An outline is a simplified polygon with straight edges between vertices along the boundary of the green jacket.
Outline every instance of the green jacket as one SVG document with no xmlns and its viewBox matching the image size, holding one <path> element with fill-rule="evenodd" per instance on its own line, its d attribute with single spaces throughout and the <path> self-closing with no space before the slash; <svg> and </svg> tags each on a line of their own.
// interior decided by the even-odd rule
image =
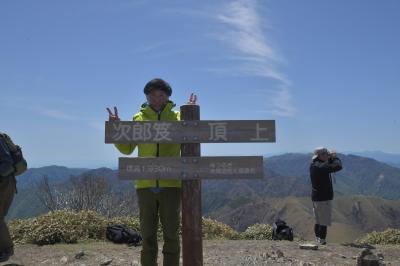
<svg viewBox="0 0 400 266">
<path fill-rule="evenodd" d="M 138 147 L 138 157 L 180 157 L 180 144 L 156 144 L 152 143 L 150 144 L 115 144 L 116 148 L 122 153 L 128 155 L 132 154 L 137 145 Z M 139 113 L 135 114 L 133 118 L 134 121 L 155 121 L 159 120 L 166 121 L 175 121 L 180 120 L 180 113 L 171 109 L 176 106 L 173 102 L 169 101 L 164 109 L 159 114 L 152 109 L 147 103 L 143 104 Z M 136 189 L 140 188 L 159 187 L 181 187 L 181 180 L 167 180 L 136 180 L 135 185 Z"/>
</svg>

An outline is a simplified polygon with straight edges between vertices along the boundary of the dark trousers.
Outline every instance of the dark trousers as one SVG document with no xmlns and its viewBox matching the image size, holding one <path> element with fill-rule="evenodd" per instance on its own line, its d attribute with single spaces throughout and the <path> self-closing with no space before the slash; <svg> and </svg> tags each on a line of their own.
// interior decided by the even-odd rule
<svg viewBox="0 0 400 266">
<path fill-rule="evenodd" d="M 13 245 L 12 239 L 11 239 L 8 228 L 5 222 L 5 217 L 7 214 L 15 193 L 15 176 L 9 176 L 7 177 L 0 177 L 0 252 L 3 252 L 7 250 L 12 249 Z"/>
<path fill-rule="evenodd" d="M 157 237 L 158 221 L 160 220 L 162 227 L 164 243 L 163 248 L 163 266 L 179 266 L 180 250 L 179 227 L 180 222 L 181 188 L 164 188 L 160 193 L 154 193 L 146 188 L 144 189 L 137 189 L 140 217 L 140 226 L 143 242 L 142 241 L 141 262 L 142 266 L 153 266 L 157 265 L 158 246 Z"/>
<path fill-rule="evenodd" d="M 314 230 L 316 237 L 320 238 L 321 239 L 326 239 L 327 233 L 327 226 L 323 225 L 315 224 L 314 229 Z"/>
</svg>

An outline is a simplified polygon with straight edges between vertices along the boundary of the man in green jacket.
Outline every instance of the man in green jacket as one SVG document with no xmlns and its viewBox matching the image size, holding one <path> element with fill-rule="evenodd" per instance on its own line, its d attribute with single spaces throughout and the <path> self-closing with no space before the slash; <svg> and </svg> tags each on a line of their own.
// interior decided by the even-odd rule
<svg viewBox="0 0 400 266">
<path fill-rule="evenodd" d="M 163 266 L 179 266 L 180 246 L 179 233 L 181 197 L 181 180 L 162 180 L 135 180 L 135 186 L 138 198 L 140 217 L 140 227 L 143 240 L 141 255 L 141 264 L 144 266 L 153 266 L 157 265 L 157 258 L 158 248 L 157 239 L 158 219 L 162 224 L 164 242 L 163 251 Z M 169 98 L 172 94 L 172 90 L 169 84 L 165 81 L 161 79 L 153 79 L 146 84 L 144 90 L 147 100 L 141 107 L 140 112 L 134 115 L 133 121 L 152 121 L 156 120 L 167 121 L 176 121 L 180 119 L 180 113 L 172 109 L 176 106 Z M 132 153 L 137 145 L 139 157 L 176 157 L 180 156 L 180 144 L 115 144 L 116 148 L 122 153 L 128 155 Z M 109 121 L 119 121 L 117 108 L 114 106 L 114 114 L 108 107 L 109 117 Z"/>
</svg>

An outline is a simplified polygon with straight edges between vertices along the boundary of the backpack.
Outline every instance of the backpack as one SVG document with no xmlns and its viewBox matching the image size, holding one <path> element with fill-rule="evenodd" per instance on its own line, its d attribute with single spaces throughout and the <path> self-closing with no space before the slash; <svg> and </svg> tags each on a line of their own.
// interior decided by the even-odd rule
<svg viewBox="0 0 400 266">
<path fill-rule="evenodd" d="M 128 226 L 120 224 L 115 224 L 117 225 L 111 225 L 107 226 L 106 233 L 106 238 L 114 243 L 125 243 L 129 245 L 130 246 L 138 246 L 142 240 L 142 238 L 140 234 L 135 230 L 130 229 Z"/>
<path fill-rule="evenodd" d="M 4 133 L 0 133 L 0 139 L 1 137 L 4 141 L 10 152 L 13 161 L 13 165 L 14 171 L 7 175 L 12 174 L 16 176 L 20 175 L 26 171 L 27 169 L 27 163 L 23 156 L 22 151 L 20 146 L 14 144 L 14 143 L 8 135 Z"/>
<path fill-rule="evenodd" d="M 273 227 L 272 238 L 274 240 L 286 240 L 293 241 L 293 229 L 288 226 L 285 221 L 278 219 L 273 223 Z"/>
</svg>

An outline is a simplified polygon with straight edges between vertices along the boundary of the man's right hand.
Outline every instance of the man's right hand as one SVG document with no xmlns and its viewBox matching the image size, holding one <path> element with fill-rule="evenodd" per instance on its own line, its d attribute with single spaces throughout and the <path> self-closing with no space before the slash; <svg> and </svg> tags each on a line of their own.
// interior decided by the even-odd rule
<svg viewBox="0 0 400 266">
<path fill-rule="evenodd" d="M 197 95 L 193 93 L 192 92 L 189 98 L 188 104 L 191 105 L 196 105 L 197 97 Z"/>
<path fill-rule="evenodd" d="M 109 121 L 120 121 L 120 119 L 118 115 L 118 112 L 117 107 L 114 106 L 114 113 L 112 112 L 110 108 L 106 108 L 109 114 Z"/>
</svg>

